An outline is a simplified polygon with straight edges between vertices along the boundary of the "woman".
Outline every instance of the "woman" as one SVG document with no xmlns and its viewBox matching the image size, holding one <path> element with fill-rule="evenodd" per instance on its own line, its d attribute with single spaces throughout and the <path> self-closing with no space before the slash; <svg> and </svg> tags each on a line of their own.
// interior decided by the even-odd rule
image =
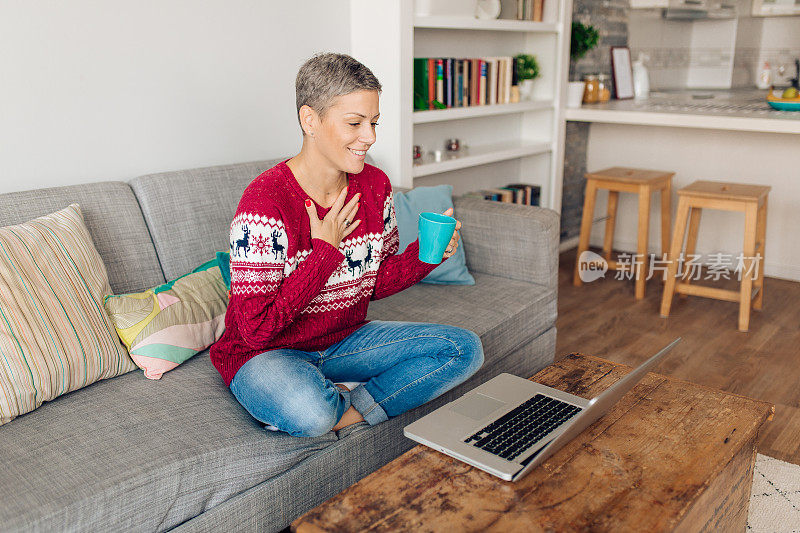
<svg viewBox="0 0 800 533">
<path fill-rule="evenodd" d="M 373 425 L 425 403 L 469 378 L 484 362 L 480 338 L 471 331 L 451 326 L 425 323 L 365 320 L 368 302 L 386 297 L 417 283 L 437 266 L 418 261 L 418 240 L 396 255 L 399 243 L 390 182 L 381 170 L 364 162 L 367 151 L 376 140 L 380 84 L 369 69 L 348 55 L 328 53 L 314 56 L 301 67 L 296 78 L 296 104 L 304 141 L 300 153 L 259 175 L 244 191 L 231 226 L 231 294 L 223 337 L 211 347 L 211 360 L 238 401 L 260 422 L 295 436 L 318 436 L 363 420 Z M 459 243 L 459 221 L 442 260 L 454 255 Z M 351 390 L 336 381 L 363 382 Z"/>
</svg>

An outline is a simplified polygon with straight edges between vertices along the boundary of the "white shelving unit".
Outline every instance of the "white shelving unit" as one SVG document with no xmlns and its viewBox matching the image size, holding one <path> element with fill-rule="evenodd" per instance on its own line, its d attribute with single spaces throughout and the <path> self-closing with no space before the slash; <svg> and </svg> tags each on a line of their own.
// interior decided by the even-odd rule
<svg viewBox="0 0 800 533">
<path fill-rule="evenodd" d="M 513 183 L 527 183 L 542 186 L 542 206 L 560 210 L 565 131 L 564 102 L 568 69 L 572 0 L 545 0 L 544 22 L 513 21 L 517 0 L 502 0 L 503 7 L 499 20 L 483 20 L 461 16 L 415 16 L 413 0 L 351 0 L 351 54 L 374 72 L 383 85 L 380 103 L 381 116 L 377 143 L 369 150 L 377 165 L 385 171 L 395 186 L 408 187 L 446 183 L 453 184 L 455 194 Z M 420 111 L 413 111 L 413 57 L 456 57 L 513 56 L 519 53 L 535 54 L 540 65 L 540 75 L 535 82 L 533 100 L 515 103 Z M 431 151 L 443 148 L 448 138 L 458 138 L 464 148 L 455 155 L 435 161 Z M 424 154 L 422 160 L 413 163 L 412 150 L 414 144 L 421 145 Z"/>
</svg>

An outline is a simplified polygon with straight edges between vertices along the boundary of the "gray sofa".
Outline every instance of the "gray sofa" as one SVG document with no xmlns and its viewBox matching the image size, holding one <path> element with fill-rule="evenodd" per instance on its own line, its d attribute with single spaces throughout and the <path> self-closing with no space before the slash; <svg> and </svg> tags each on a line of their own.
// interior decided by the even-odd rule
<svg viewBox="0 0 800 533">
<path fill-rule="evenodd" d="M 367 318 L 444 323 L 467 328 L 480 334 L 486 355 L 483 367 L 465 383 L 425 405 L 372 427 L 363 422 L 316 438 L 299 438 L 266 430 L 236 400 L 210 362 L 207 349 L 155 382 L 137 370 L 66 394 L 0 427 L 0 531 L 187 531 L 281 530 L 297 517 L 391 460 L 415 444 L 402 435 L 403 426 L 503 371 L 527 377 L 553 361 L 556 331 L 558 215 L 550 210 L 456 196 L 454 201 L 469 268 L 476 280 L 475 286 L 416 285 L 391 297 L 371 303 Z M 79 202 L 95 244 L 106 265 L 114 293 L 144 290 L 183 274 L 227 248 L 229 226 L 243 190 L 253 178 L 276 163 L 272 160 L 148 175 L 125 182 L 105 182 L 0 194 L 0 226 L 16 224 Z"/>
</svg>

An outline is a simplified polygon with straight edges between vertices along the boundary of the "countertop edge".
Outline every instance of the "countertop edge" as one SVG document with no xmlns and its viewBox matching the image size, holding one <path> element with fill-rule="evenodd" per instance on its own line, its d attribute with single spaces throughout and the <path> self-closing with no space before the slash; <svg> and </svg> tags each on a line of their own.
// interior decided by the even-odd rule
<svg viewBox="0 0 800 533">
<path fill-rule="evenodd" d="M 567 121 L 577 121 L 622 124 L 695 128 L 757 132 L 800 134 L 800 120 L 773 119 L 754 117 L 743 117 L 719 115 L 672 113 L 607 109 L 581 108 L 565 108 L 565 117 Z"/>
</svg>

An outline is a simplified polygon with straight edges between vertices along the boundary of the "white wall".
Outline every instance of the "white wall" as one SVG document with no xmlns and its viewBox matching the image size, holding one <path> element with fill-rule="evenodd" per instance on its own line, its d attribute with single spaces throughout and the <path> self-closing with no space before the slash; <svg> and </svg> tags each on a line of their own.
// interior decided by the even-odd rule
<svg viewBox="0 0 800 533">
<path fill-rule="evenodd" d="M 148 173 L 293 155 L 301 144 L 294 103 L 294 80 L 299 66 L 316 51 L 350 52 L 350 12 L 348 0 L 169 0 L 69 0 L 3 0 L 0 4 L 0 192 L 108 180 L 125 180 Z"/>
<path fill-rule="evenodd" d="M 776 86 L 786 86 L 795 75 L 794 58 L 800 57 L 800 16 L 756 17 L 751 16 L 752 0 L 739 0 L 738 6 L 739 20 L 739 29 L 737 33 L 734 69 L 734 87 L 754 87 L 758 75 L 766 61 L 770 63 L 773 82 Z M 782 77 L 779 72 L 779 65 L 784 65 L 785 69 Z"/>
</svg>

